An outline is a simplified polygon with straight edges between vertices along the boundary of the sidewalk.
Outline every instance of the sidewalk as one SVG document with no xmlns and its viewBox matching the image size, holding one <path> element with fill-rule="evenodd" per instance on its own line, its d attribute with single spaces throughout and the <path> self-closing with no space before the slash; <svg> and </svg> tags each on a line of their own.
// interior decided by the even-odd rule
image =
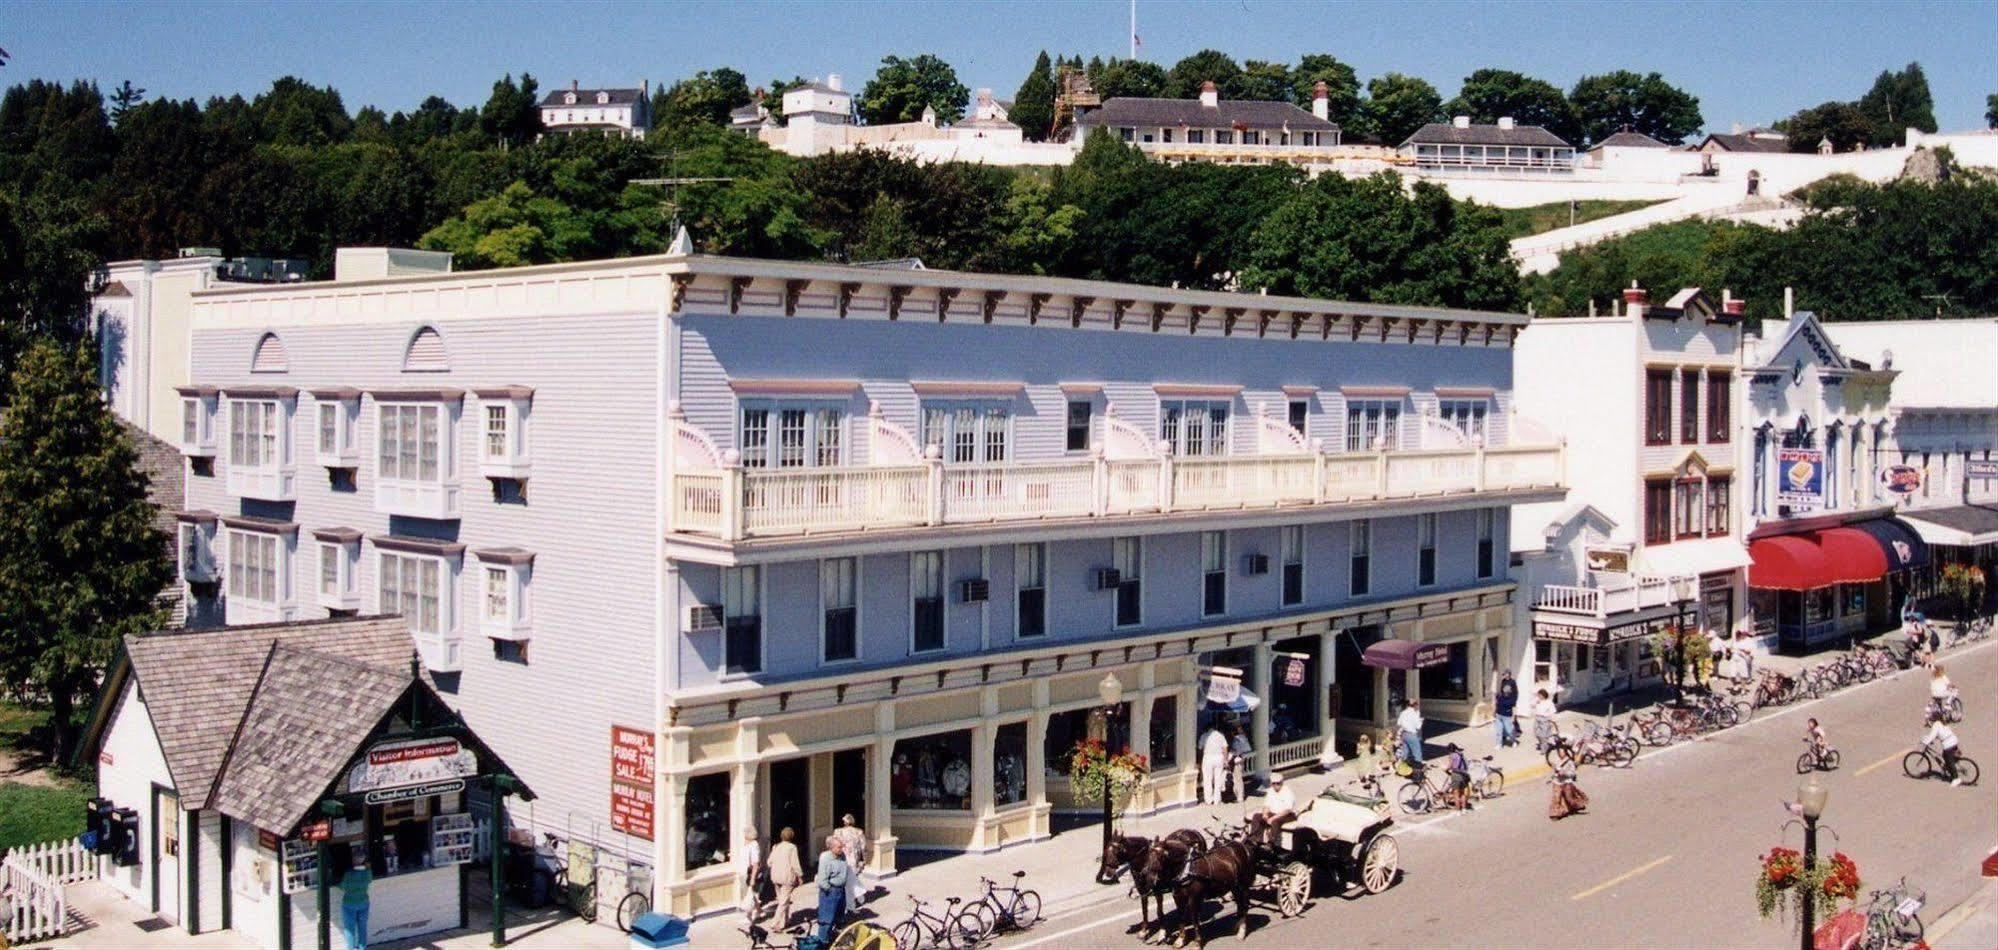
<svg viewBox="0 0 1998 950">
<path fill-rule="evenodd" d="M 1987 950 L 1998 945 L 1998 879 L 1987 879 L 1983 887 L 1963 903 L 1936 918 L 1928 933 L 1929 941 L 1934 950 Z"/>
</svg>

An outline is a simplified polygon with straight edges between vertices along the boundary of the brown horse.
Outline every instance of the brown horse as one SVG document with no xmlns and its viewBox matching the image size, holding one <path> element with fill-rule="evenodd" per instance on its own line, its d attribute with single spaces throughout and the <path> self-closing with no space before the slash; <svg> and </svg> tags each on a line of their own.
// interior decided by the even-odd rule
<svg viewBox="0 0 1998 950">
<path fill-rule="evenodd" d="M 1190 930 L 1197 946 L 1204 947 L 1205 943 L 1201 927 L 1204 901 L 1210 897 L 1232 896 L 1236 905 L 1236 932 L 1238 939 L 1246 939 L 1251 891 L 1255 875 L 1254 857 L 1249 847 L 1240 841 L 1228 841 L 1218 844 L 1205 854 L 1191 861 L 1173 889 L 1176 910 L 1180 918 L 1175 933 L 1175 946 L 1184 946 L 1186 933 Z"/>
<path fill-rule="evenodd" d="M 1153 846 L 1153 840 L 1147 837 L 1114 835 L 1104 850 L 1095 880 L 1101 884 L 1114 883 L 1123 870 Z"/>
<path fill-rule="evenodd" d="M 1141 938 L 1150 942 L 1155 924 L 1162 927 L 1165 917 L 1165 896 L 1180 879 L 1191 861 L 1205 854 L 1208 846 L 1205 837 L 1192 829 L 1180 829 L 1155 842 L 1132 862 L 1133 886 L 1141 906 Z M 1155 903 L 1157 910 L 1156 916 L 1151 912 Z"/>
</svg>

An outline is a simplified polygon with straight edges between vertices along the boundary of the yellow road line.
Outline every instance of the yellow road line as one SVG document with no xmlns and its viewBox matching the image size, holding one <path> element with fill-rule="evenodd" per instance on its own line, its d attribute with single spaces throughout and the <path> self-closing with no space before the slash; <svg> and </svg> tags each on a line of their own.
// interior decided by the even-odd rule
<svg viewBox="0 0 1998 950">
<path fill-rule="evenodd" d="M 1892 754 L 1885 758 L 1862 768 L 1854 773 L 1855 777 L 1862 776 L 1891 763 L 1899 761 L 1907 754 L 1904 750 Z"/>
<path fill-rule="evenodd" d="M 1571 897 L 1571 901 L 1580 901 L 1619 884 L 1643 874 L 1672 860 L 1673 856 L 1667 855 L 1620 875 L 1596 886 L 1575 894 Z"/>
</svg>

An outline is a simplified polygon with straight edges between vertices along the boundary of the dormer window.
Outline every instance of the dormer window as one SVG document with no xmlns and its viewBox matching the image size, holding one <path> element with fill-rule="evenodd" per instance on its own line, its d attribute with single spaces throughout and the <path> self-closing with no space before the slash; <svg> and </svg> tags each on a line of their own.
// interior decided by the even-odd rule
<svg viewBox="0 0 1998 950">
<path fill-rule="evenodd" d="M 565 105 L 575 105 L 578 100 L 576 93 L 572 92 L 564 94 L 563 101 Z"/>
<path fill-rule="evenodd" d="M 360 391 L 355 389 L 314 390 L 315 407 L 313 419 L 318 464 L 335 469 L 354 469 L 360 466 L 356 432 L 360 407 Z"/>
<path fill-rule="evenodd" d="M 480 563 L 481 590 L 480 625 L 483 635 L 496 640 L 526 641 L 531 633 L 531 604 L 529 593 L 534 554 L 521 548 L 501 547 L 474 551 Z"/>
<path fill-rule="evenodd" d="M 435 519 L 459 518 L 460 502 L 456 432 L 464 394 L 456 389 L 386 390 L 372 392 L 376 405 L 376 457 L 375 508 L 380 513 Z"/>
<path fill-rule="evenodd" d="M 600 105 L 608 104 L 610 100 L 610 97 L 608 93 L 600 90 L 596 95 L 596 102 Z"/>
<path fill-rule="evenodd" d="M 181 401 L 181 431 L 179 445 L 182 454 L 192 458 L 212 458 L 216 453 L 214 422 L 219 400 L 219 393 L 214 387 L 190 386 L 177 388 Z"/>
<path fill-rule="evenodd" d="M 297 391 L 289 388 L 256 389 L 245 388 L 226 391 L 229 437 L 227 483 L 229 492 L 240 497 L 271 501 L 292 501 L 295 496 L 295 469 L 292 430 Z"/>
<path fill-rule="evenodd" d="M 530 474 L 530 458 L 528 450 L 528 415 L 534 390 L 522 385 L 474 390 L 481 404 L 478 417 L 481 475 L 493 479 L 525 480 Z"/>
</svg>

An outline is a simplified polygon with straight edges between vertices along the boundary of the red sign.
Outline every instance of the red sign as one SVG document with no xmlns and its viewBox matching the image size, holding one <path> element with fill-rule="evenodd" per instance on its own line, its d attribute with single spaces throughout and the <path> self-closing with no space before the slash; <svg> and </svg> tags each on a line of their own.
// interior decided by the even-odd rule
<svg viewBox="0 0 1998 950">
<path fill-rule="evenodd" d="M 1305 662 L 1301 659 L 1291 657 L 1285 670 L 1284 683 L 1287 687 L 1299 687 L 1304 685 L 1306 672 Z"/>
<path fill-rule="evenodd" d="M 278 851 L 280 844 L 280 840 L 278 834 L 262 829 L 257 829 L 259 848 L 271 851 Z"/>
<path fill-rule="evenodd" d="M 318 821 L 306 823 L 301 828 L 300 835 L 301 839 L 310 842 L 321 842 L 329 840 L 331 833 L 330 820 L 323 819 Z"/>
<path fill-rule="evenodd" d="M 648 840 L 654 838 L 654 811 L 655 743 L 654 734 L 648 731 L 613 725 L 612 730 L 611 771 L 611 819 L 614 829 Z"/>
</svg>

